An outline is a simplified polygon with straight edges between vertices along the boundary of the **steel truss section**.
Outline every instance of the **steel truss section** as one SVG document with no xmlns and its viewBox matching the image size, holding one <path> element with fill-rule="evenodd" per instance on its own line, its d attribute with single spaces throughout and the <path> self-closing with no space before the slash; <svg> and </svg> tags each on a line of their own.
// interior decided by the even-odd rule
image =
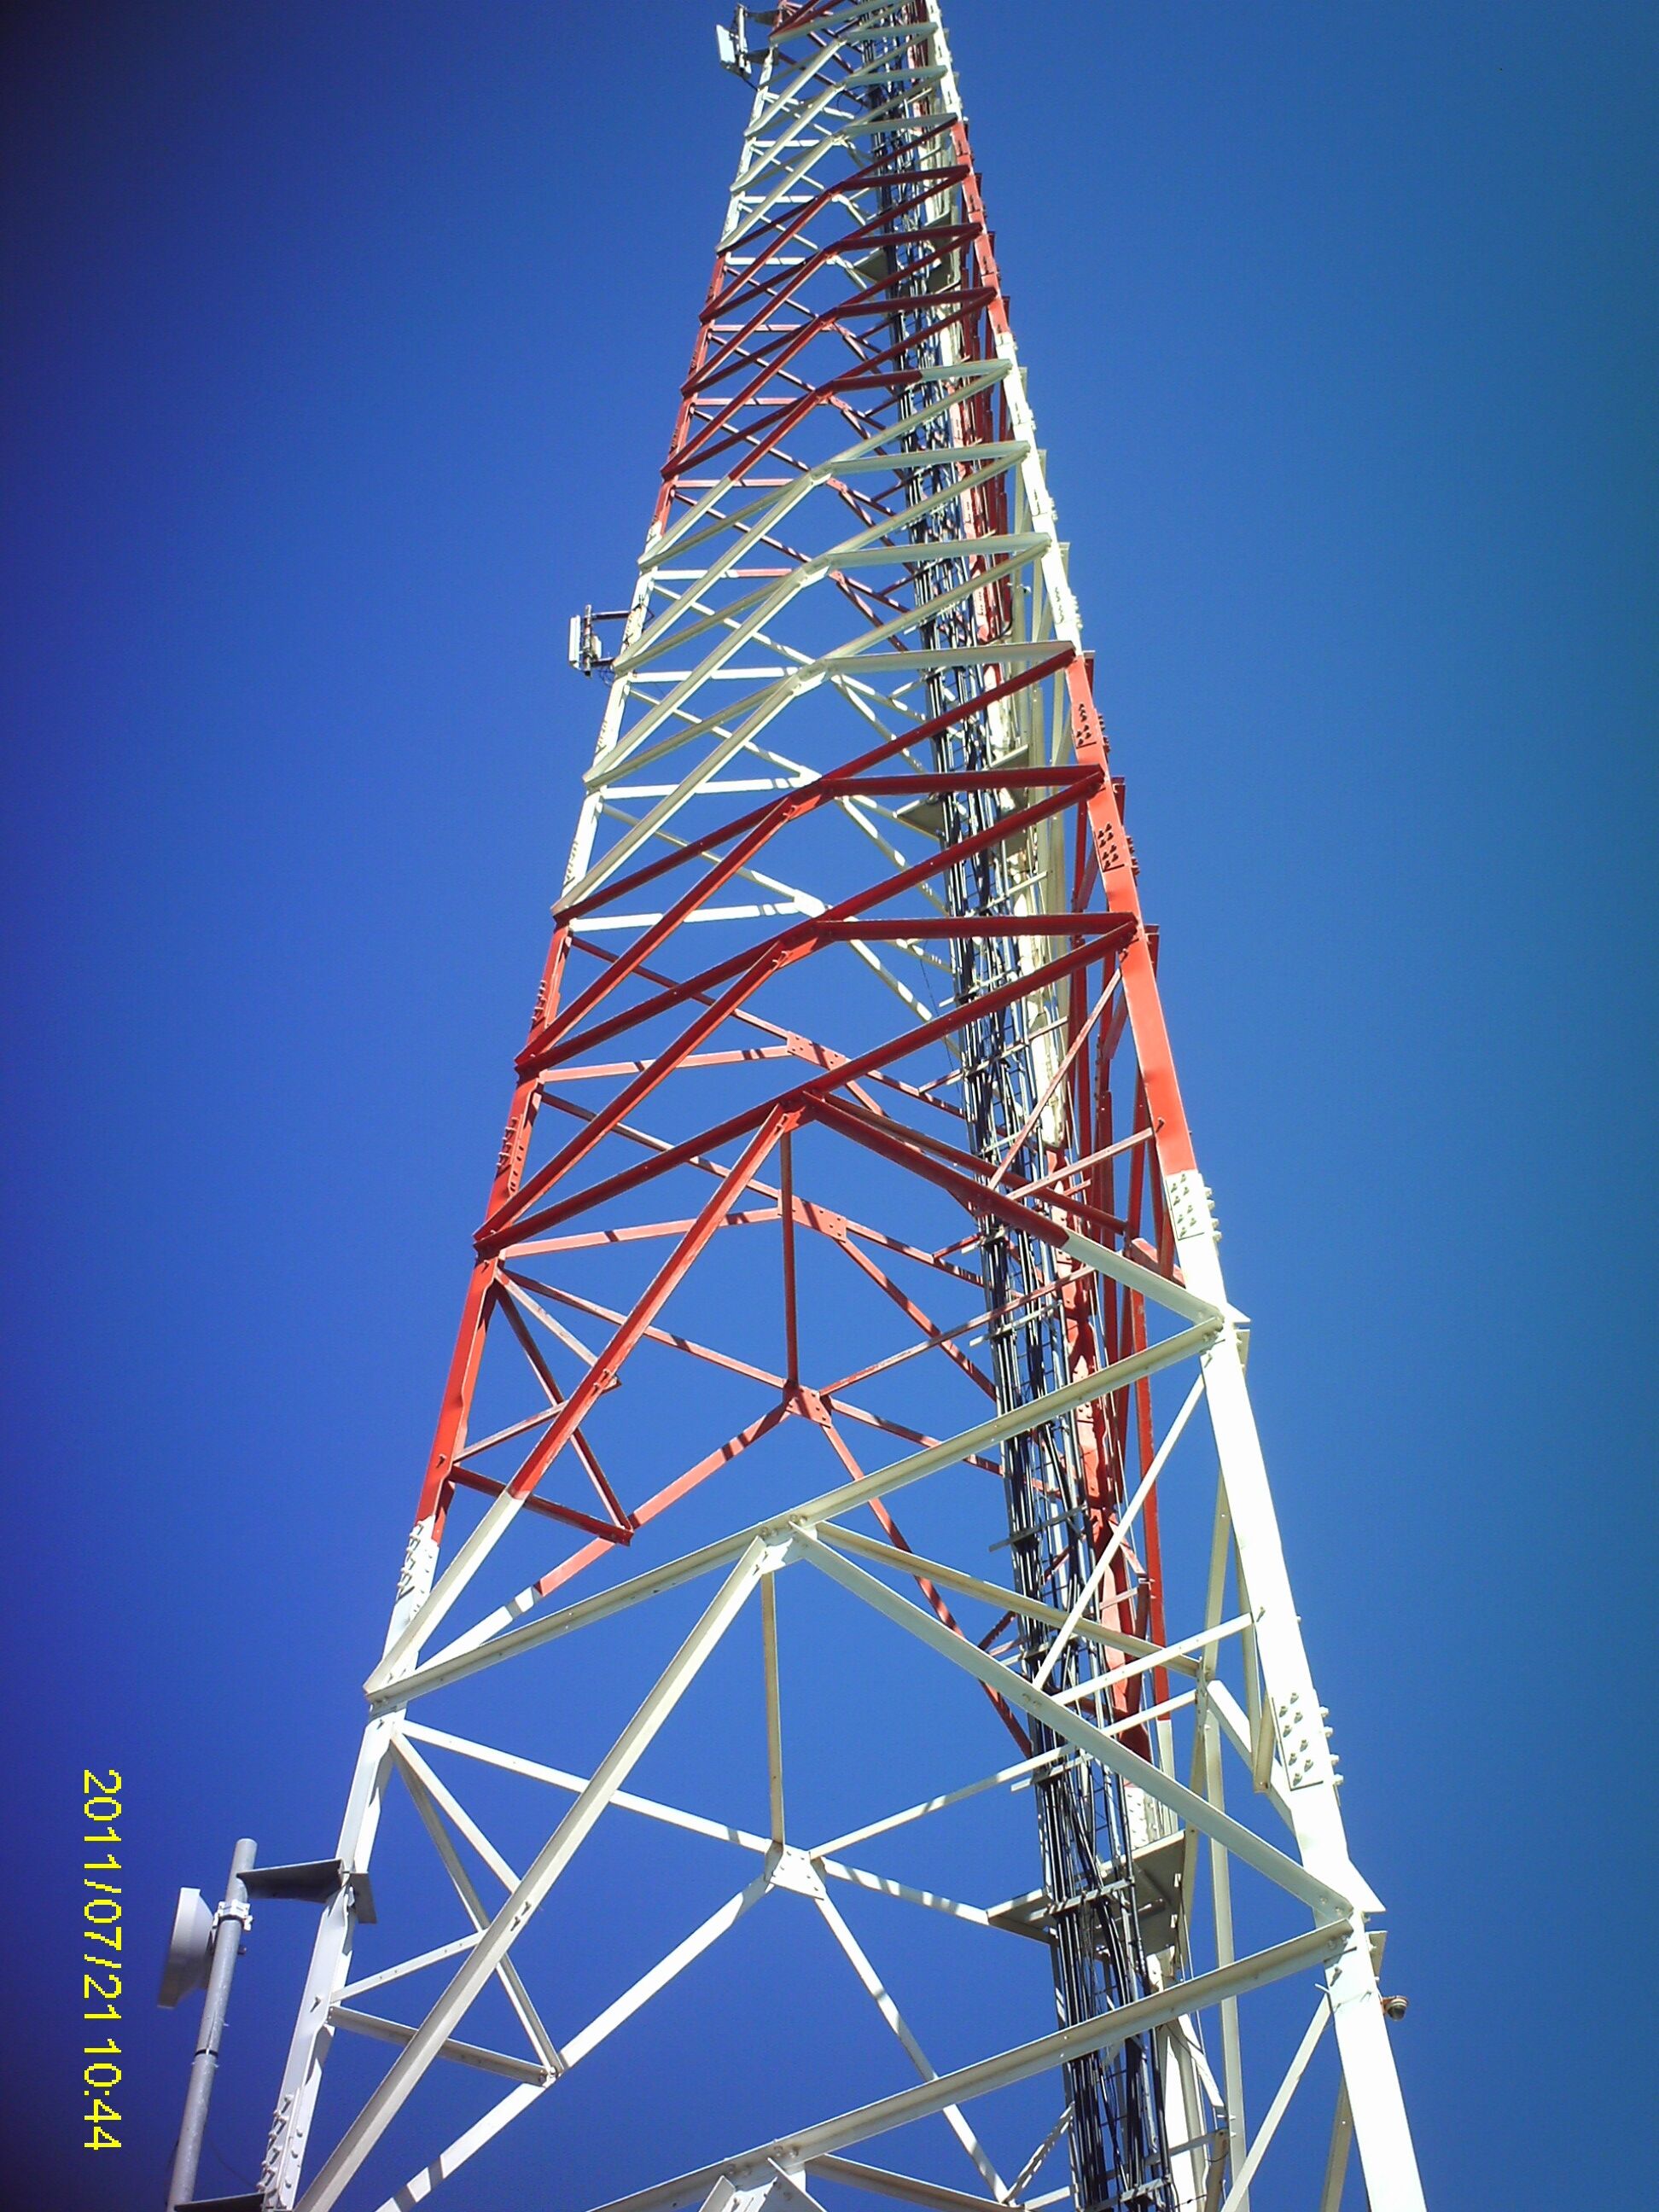
<svg viewBox="0 0 1659 2212">
<path fill-rule="evenodd" d="M 651 2007 L 771 1899 L 794 1895 L 891 2036 L 895 2087 L 855 2111 L 815 2115 L 798 2038 L 784 2131 L 618 2198 L 611 2210 L 810 2203 L 842 2189 L 928 2206 L 1076 2204 L 1239 2212 L 1332 2035 L 1337 2106 L 1323 2203 L 1337 2205 L 1351 2134 L 1373 2212 L 1423 2204 L 1372 1962 L 1376 1900 L 1349 1859 L 1333 1756 L 1302 1641 L 1244 1376 L 1244 1318 L 1229 1304 L 1159 1002 L 1156 960 L 937 0 L 820 2 L 749 14 L 723 52 L 752 82 L 753 105 L 637 579 L 612 651 L 588 617 L 578 658 L 606 678 L 599 732 L 526 1042 L 337 1850 L 362 1876 L 395 1818 L 429 1881 L 378 1879 L 379 1924 L 362 1929 L 348 1882 L 322 1918 L 261 2181 L 268 2206 L 418 2205 L 614 2039 L 647 2081 Z M 884 1728 L 903 1741 L 911 1698 L 961 1693 L 986 1757 L 901 1807 L 848 1802 L 836 1833 L 800 1812 L 788 1639 L 830 1635 L 823 1679 L 865 1638 L 896 1669 Z M 691 1840 L 734 1855 L 731 1892 L 585 2014 L 535 1946 L 601 1820 L 670 1850 Z M 963 2049 L 936 2064 L 856 1918 L 891 1904 L 1029 1960 L 1037 2014 L 1012 2041 L 967 1967 L 951 2007 Z M 744 1622 L 758 1635 L 756 1826 L 629 1787 L 721 1672 Z M 880 1869 L 955 1820 L 1030 1820 L 1036 1816 L 1028 1892 L 975 1903 Z M 390 2048 L 373 2086 L 318 2099 L 344 2038 Z M 427 2116 L 438 2076 L 474 2084 L 474 2118 L 447 2142 Z M 477 1808 L 509 1789 L 542 1818 L 528 1856 Z M 1276 2059 L 1268 1985 L 1296 1982 L 1304 2035 Z M 595 1948 L 603 1983 L 607 1926 L 577 1916 L 561 1937 Z M 595 1757 L 586 1728 L 608 1693 L 623 1698 Z M 548 2207 L 571 2202 L 544 2150 Z M 1047 2081 L 1040 2127 L 1017 2093 Z"/>
</svg>

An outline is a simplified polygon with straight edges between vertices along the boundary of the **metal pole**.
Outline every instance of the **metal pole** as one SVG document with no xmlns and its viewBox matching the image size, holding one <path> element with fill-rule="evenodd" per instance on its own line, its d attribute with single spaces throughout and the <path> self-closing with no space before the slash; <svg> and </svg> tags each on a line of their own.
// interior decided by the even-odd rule
<svg viewBox="0 0 1659 2212">
<path fill-rule="evenodd" d="M 244 1930 L 249 1924 L 249 1913 L 242 1876 L 255 1864 L 256 1844 L 244 1838 L 236 1843 L 223 1899 L 215 1917 L 212 1959 L 167 2200 L 169 2212 L 192 2201 L 234 1972 Z"/>
</svg>

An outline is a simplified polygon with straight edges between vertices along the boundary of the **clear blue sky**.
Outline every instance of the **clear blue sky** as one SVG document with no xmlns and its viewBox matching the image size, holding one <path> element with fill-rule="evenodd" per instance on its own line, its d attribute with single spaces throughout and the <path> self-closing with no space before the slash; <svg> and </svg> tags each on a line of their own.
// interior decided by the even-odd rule
<svg viewBox="0 0 1659 2212">
<path fill-rule="evenodd" d="M 212 1886 L 245 1829 L 269 1858 L 331 1848 L 360 1706 L 409 1517 L 598 700 L 562 664 L 566 616 L 627 593 L 744 111 L 713 58 L 713 0 L 77 0 L 10 10 L 3 36 L 8 1598 L 3 2097 L 8 2194 L 62 2212 L 160 2204 L 189 2046 L 190 2022 L 150 2002 L 173 1887 Z M 1390 1980 L 1413 2001 L 1396 2043 L 1437 2210 L 1635 2201 L 1650 2103 L 1656 15 L 1650 6 L 953 0 L 948 17 L 1143 871 L 1201 1156 L 1255 1325 L 1253 1381 L 1322 1692 L 1340 1729 L 1357 1851 L 1391 1909 Z M 125 2149 L 78 2148 L 79 1786 L 83 1765 L 124 1771 L 132 1949 Z M 255 2172 L 296 1990 L 298 1922 L 262 1914 L 240 1991 L 204 2188 Z"/>
</svg>

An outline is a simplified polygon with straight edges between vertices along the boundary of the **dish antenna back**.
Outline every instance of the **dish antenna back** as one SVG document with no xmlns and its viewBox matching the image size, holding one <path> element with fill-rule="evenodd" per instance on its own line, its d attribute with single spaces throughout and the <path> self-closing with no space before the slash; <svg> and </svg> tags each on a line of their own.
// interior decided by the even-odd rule
<svg viewBox="0 0 1659 2212">
<path fill-rule="evenodd" d="M 204 1985 L 209 1977 L 216 1917 L 198 1888 L 180 1888 L 157 1999 L 161 2008 L 175 2008 L 190 1991 Z"/>
</svg>

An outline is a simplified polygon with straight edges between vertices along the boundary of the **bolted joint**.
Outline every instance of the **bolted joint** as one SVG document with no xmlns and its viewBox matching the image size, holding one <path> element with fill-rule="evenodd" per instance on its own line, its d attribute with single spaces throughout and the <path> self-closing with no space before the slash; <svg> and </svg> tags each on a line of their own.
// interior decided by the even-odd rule
<svg viewBox="0 0 1659 2212">
<path fill-rule="evenodd" d="M 1178 1243 L 1206 1236 L 1213 1243 L 1221 1241 L 1212 1204 L 1212 1194 L 1195 1170 L 1183 1170 L 1167 1177 L 1165 1186 L 1171 1227 Z"/>
</svg>

